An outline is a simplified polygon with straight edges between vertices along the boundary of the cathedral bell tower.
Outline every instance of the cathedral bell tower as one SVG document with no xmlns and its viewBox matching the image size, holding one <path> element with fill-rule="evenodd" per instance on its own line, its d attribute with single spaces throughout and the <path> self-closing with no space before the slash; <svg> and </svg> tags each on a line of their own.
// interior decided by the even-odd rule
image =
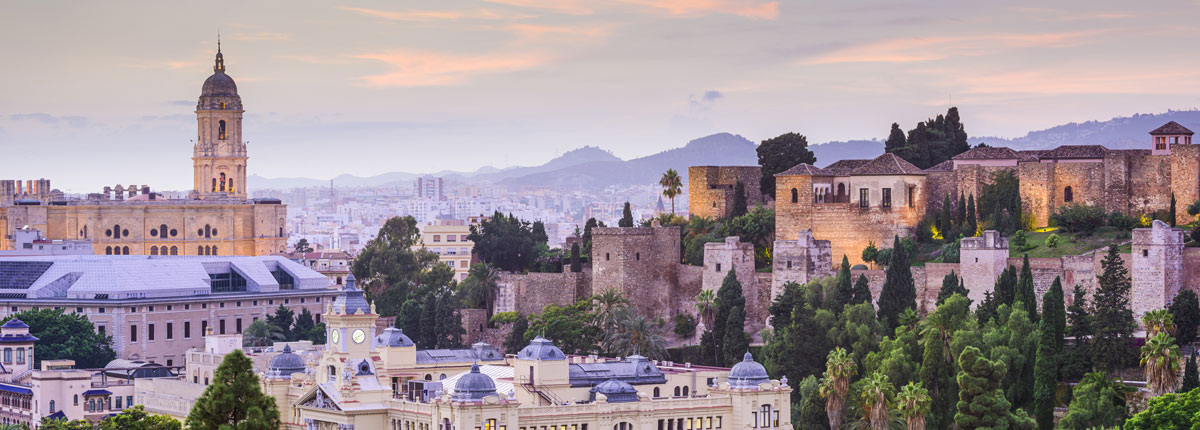
<svg viewBox="0 0 1200 430">
<path fill-rule="evenodd" d="M 242 119 L 244 111 L 234 80 L 225 73 L 226 69 L 218 40 L 218 51 L 215 58 L 214 73 L 204 82 L 196 109 L 198 133 L 194 149 L 194 191 L 199 198 L 216 198 L 229 197 L 245 200 L 246 170 L 247 155 L 245 143 L 242 139 Z"/>
</svg>

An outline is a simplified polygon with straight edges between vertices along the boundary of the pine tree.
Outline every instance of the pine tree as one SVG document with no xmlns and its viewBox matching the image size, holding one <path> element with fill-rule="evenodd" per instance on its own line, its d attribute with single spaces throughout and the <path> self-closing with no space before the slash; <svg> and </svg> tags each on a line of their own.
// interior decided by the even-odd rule
<svg viewBox="0 0 1200 430">
<path fill-rule="evenodd" d="M 1009 265 L 998 278 L 994 287 L 996 301 L 998 305 L 1012 305 L 1016 296 L 1017 274 L 1016 267 Z"/>
<path fill-rule="evenodd" d="M 294 312 L 281 304 L 275 311 L 274 315 L 266 316 L 267 322 L 279 328 L 281 333 L 287 341 L 293 341 L 297 339 L 292 329 L 294 318 Z"/>
<path fill-rule="evenodd" d="M 973 194 L 968 197 L 967 206 L 967 218 L 966 222 L 968 231 L 964 232 L 968 237 L 975 237 L 978 233 L 978 225 L 976 203 Z"/>
<path fill-rule="evenodd" d="M 630 202 L 625 202 L 624 205 L 622 218 L 618 222 L 618 227 L 634 227 L 634 222 L 631 210 Z"/>
<path fill-rule="evenodd" d="M 724 360 L 723 354 L 726 349 L 726 341 L 731 338 L 727 332 L 730 326 L 729 322 L 735 308 L 741 308 L 744 321 L 744 312 L 745 298 L 742 291 L 742 287 L 736 276 L 736 270 L 729 270 L 717 292 L 717 307 L 714 317 L 712 330 L 717 353 L 723 356 L 717 360 L 723 364 Z M 732 363 L 738 362 L 739 354 Z"/>
<path fill-rule="evenodd" d="M 1183 289 L 1175 297 L 1169 309 L 1176 327 L 1176 341 L 1181 346 L 1192 342 L 1196 337 L 1198 325 L 1200 325 L 1200 301 L 1194 291 L 1190 289 Z"/>
<path fill-rule="evenodd" d="M 1075 285 L 1073 293 L 1073 300 L 1071 305 L 1067 307 L 1067 324 L 1066 334 L 1075 338 L 1074 344 L 1070 351 L 1065 353 L 1061 370 L 1064 378 L 1076 379 L 1081 377 L 1092 368 L 1091 340 L 1093 335 L 1092 324 L 1092 318 L 1087 305 L 1086 291 L 1079 285 Z"/>
<path fill-rule="evenodd" d="M 847 256 L 843 254 L 843 260 L 841 264 L 838 276 L 832 309 L 836 312 L 841 312 L 843 308 L 846 304 L 851 304 L 854 300 L 854 292 L 852 288 L 850 267 Z"/>
<path fill-rule="evenodd" d="M 1043 296 L 1043 315 L 1040 325 L 1040 333 L 1034 375 L 1035 380 L 1034 397 L 1034 406 L 1035 416 L 1039 430 L 1053 430 L 1053 415 L 1058 376 L 1058 370 L 1063 340 L 1060 321 L 1065 324 L 1064 310 L 1062 306 L 1062 291 L 1060 279 L 1056 277 L 1051 288 Z"/>
<path fill-rule="evenodd" d="M 942 285 L 937 298 L 937 304 L 940 306 L 946 299 L 955 294 L 961 295 L 965 298 L 969 296 L 969 291 L 965 289 L 965 287 L 955 272 L 953 270 L 943 278 Z"/>
<path fill-rule="evenodd" d="M 885 143 L 885 152 L 891 153 L 907 146 L 907 143 L 904 131 L 900 127 L 897 123 L 892 123 L 889 135 Z"/>
<path fill-rule="evenodd" d="M 885 281 L 881 291 L 878 306 L 878 316 L 885 329 L 886 334 L 892 332 L 898 324 L 898 316 L 905 309 L 916 308 L 916 292 L 914 282 L 912 278 L 909 257 L 907 251 L 896 235 L 892 251 L 892 255 L 886 273 Z"/>
<path fill-rule="evenodd" d="M 1093 363 L 1097 370 L 1110 372 L 1123 367 L 1133 361 L 1136 351 L 1130 347 L 1136 323 L 1129 305 L 1129 295 L 1131 287 L 1131 281 L 1128 270 L 1124 266 L 1116 244 L 1110 246 L 1107 254 L 1101 263 L 1102 272 L 1098 279 L 1098 285 L 1095 297 L 1094 340 L 1092 346 Z"/>
<path fill-rule="evenodd" d="M 748 213 L 748 206 L 747 197 L 744 184 L 739 179 L 735 185 L 730 217 L 739 217 Z"/>
<path fill-rule="evenodd" d="M 1028 254 L 1024 255 L 1019 278 L 1016 289 L 1016 294 L 1014 302 L 1021 302 L 1031 321 L 1035 323 L 1039 322 L 1039 317 L 1037 309 L 1036 293 L 1034 288 L 1032 271 L 1029 265 Z"/>
<path fill-rule="evenodd" d="M 1014 414 L 1010 409 L 1011 403 L 1006 399 L 1001 385 L 1007 370 L 1004 363 L 987 359 L 979 349 L 973 346 L 967 346 L 960 355 L 958 360 L 961 370 L 956 379 L 960 388 L 957 409 L 954 420 L 958 430 L 995 429 L 1031 429 L 1034 423 L 1021 410 Z"/>
<path fill-rule="evenodd" d="M 280 428 L 280 417 L 274 399 L 262 392 L 258 376 L 254 373 L 252 361 L 239 350 L 235 350 L 225 356 L 215 373 L 214 379 L 194 405 L 186 420 L 186 428 L 193 429 L 215 430 L 220 429 L 255 430 L 275 430 Z"/>
<path fill-rule="evenodd" d="M 315 326 L 316 326 L 313 314 L 306 308 L 302 308 L 300 312 L 297 316 L 294 324 L 292 328 L 292 333 L 296 340 L 312 340 L 310 334 Z"/>
<path fill-rule="evenodd" d="M 1194 389 L 1200 388 L 1200 376 L 1197 372 L 1197 354 L 1192 354 L 1186 364 L 1181 387 L 1177 392 L 1184 393 L 1189 392 Z"/>
<path fill-rule="evenodd" d="M 868 303 L 872 303 L 872 298 L 869 286 L 869 282 L 865 275 L 860 274 L 854 283 L 853 292 L 852 304 Z"/>
<path fill-rule="evenodd" d="M 976 310 L 976 318 L 979 325 L 983 326 L 996 317 L 998 312 L 998 303 L 991 291 L 986 291 L 984 294 L 984 299 Z"/>
</svg>

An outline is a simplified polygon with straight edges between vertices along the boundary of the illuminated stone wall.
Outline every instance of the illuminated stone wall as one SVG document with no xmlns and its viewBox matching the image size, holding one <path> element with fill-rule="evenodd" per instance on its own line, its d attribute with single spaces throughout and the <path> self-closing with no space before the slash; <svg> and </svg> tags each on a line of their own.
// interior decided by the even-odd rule
<svg viewBox="0 0 1200 430">
<path fill-rule="evenodd" d="M 734 198 L 734 186 L 740 180 L 744 185 L 747 198 L 748 209 L 765 202 L 760 190 L 761 170 L 760 166 L 691 166 L 688 170 L 688 189 L 689 215 L 716 218 L 724 217 L 731 209 Z"/>
</svg>

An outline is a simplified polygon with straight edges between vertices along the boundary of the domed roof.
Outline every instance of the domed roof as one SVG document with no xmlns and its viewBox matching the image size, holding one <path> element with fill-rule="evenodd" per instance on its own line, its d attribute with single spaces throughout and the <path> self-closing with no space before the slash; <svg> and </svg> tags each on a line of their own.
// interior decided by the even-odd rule
<svg viewBox="0 0 1200 430">
<path fill-rule="evenodd" d="M 375 342 L 376 346 L 383 347 L 405 347 L 414 346 L 413 340 L 405 335 L 401 329 L 393 327 L 389 327 L 376 337 Z"/>
<path fill-rule="evenodd" d="M 335 312 L 341 312 L 346 315 L 354 314 L 361 310 L 363 314 L 370 314 L 371 310 L 369 302 L 365 299 L 363 290 L 357 288 L 354 276 L 351 273 L 345 280 L 345 284 L 341 292 L 334 300 L 333 305 Z"/>
<path fill-rule="evenodd" d="M 0 328 L 6 329 L 19 328 L 29 328 L 29 326 L 20 320 L 16 318 L 12 318 L 2 326 Z"/>
<path fill-rule="evenodd" d="M 497 395 L 495 384 L 491 377 L 480 372 L 479 364 L 473 364 L 469 373 L 459 378 L 455 385 L 454 389 L 453 400 L 458 401 L 478 401 L 488 396 Z"/>
<path fill-rule="evenodd" d="M 731 368 L 728 378 L 731 388 L 746 389 L 756 389 L 761 384 L 765 382 L 769 382 L 769 376 L 764 366 L 754 361 L 750 352 L 746 352 L 743 361 L 736 364 Z"/>
<path fill-rule="evenodd" d="M 604 394 L 607 398 L 608 402 L 613 403 L 634 402 L 638 401 L 637 391 L 631 384 L 613 379 L 610 379 L 595 386 L 591 390 L 593 401 L 595 398 L 595 394 Z"/>
<path fill-rule="evenodd" d="M 214 67 L 214 74 L 207 78 L 203 85 L 201 96 L 234 97 L 238 96 L 236 85 L 232 78 L 225 73 L 224 59 L 218 43 L 218 51 L 216 55 Z"/>
<path fill-rule="evenodd" d="M 278 371 L 279 376 L 287 378 L 293 373 L 303 373 L 306 369 L 306 365 L 304 360 L 298 355 L 292 352 L 290 345 L 285 345 L 283 351 L 279 354 L 272 358 L 267 369 L 273 372 Z"/>
<path fill-rule="evenodd" d="M 523 348 L 517 355 L 517 359 L 538 360 L 565 360 L 565 354 L 550 341 L 544 338 L 539 335 L 532 340 L 529 345 Z"/>
</svg>

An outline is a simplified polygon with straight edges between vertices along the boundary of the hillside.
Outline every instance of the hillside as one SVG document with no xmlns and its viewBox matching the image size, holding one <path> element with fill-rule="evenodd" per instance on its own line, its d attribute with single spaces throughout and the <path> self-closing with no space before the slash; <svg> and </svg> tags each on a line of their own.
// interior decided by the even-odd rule
<svg viewBox="0 0 1200 430">
<path fill-rule="evenodd" d="M 1194 131 L 1200 130 L 1200 111 L 1190 110 L 1188 111 L 1172 111 L 1156 114 L 1137 114 L 1127 117 L 1117 117 L 1104 121 L 1089 121 L 1081 123 L 1070 123 L 1028 133 L 1024 136 L 1011 139 L 992 137 L 969 137 L 970 144 L 985 143 L 994 146 L 1007 146 L 1018 150 L 1033 149 L 1049 149 L 1062 145 L 1102 145 L 1116 149 L 1149 148 L 1150 140 L 1148 133 L 1169 121 L 1175 121 Z"/>
</svg>

